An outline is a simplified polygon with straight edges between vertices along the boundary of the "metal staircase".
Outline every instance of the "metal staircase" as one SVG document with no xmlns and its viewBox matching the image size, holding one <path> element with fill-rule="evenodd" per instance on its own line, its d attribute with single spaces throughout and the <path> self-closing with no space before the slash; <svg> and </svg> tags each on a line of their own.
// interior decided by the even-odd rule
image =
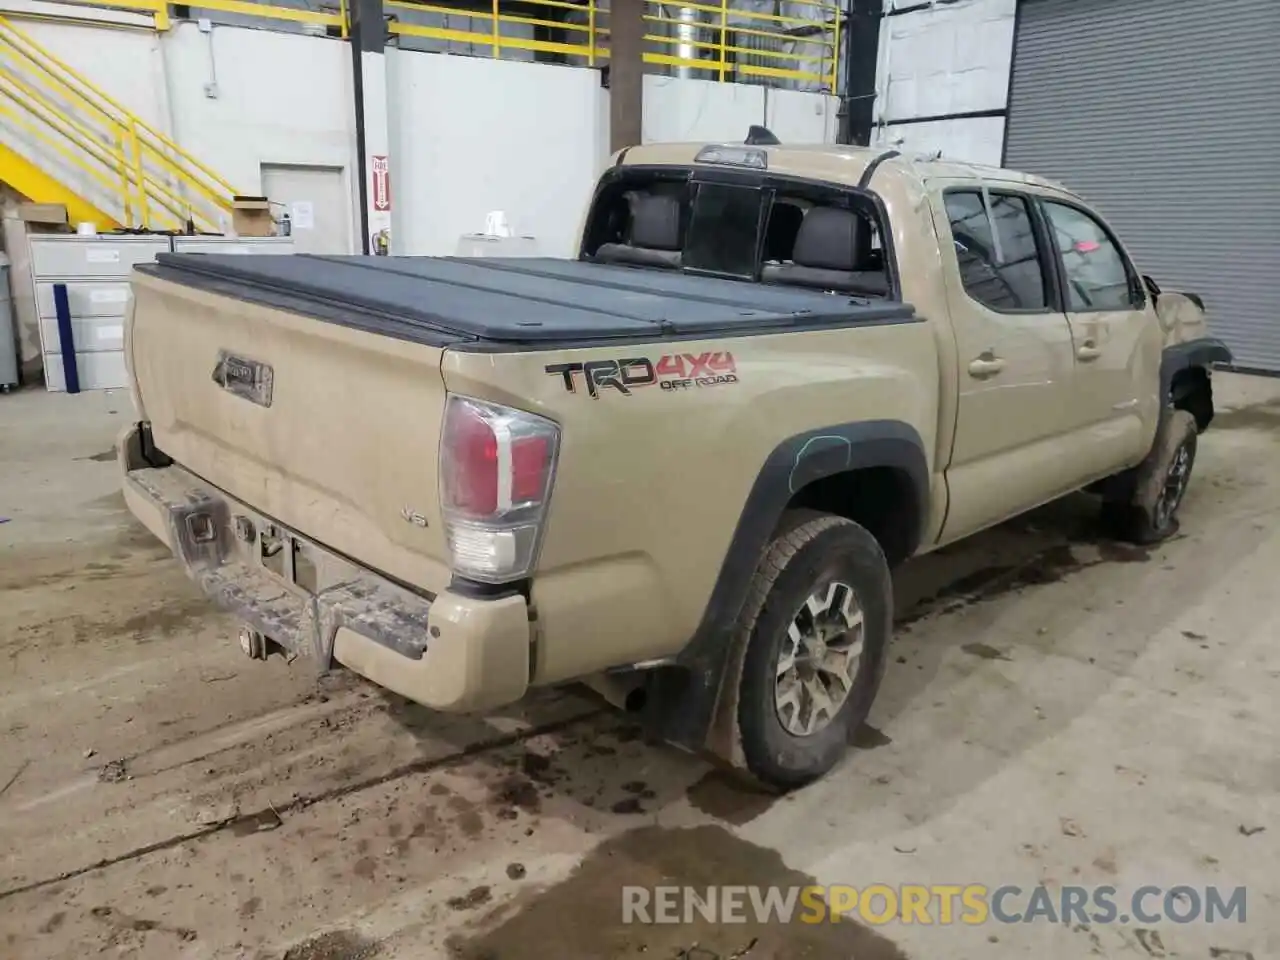
<svg viewBox="0 0 1280 960">
<path fill-rule="evenodd" d="M 0 180 L 32 201 L 65 204 L 71 222 L 92 221 L 100 230 L 123 227 L 156 230 L 184 230 L 190 222 L 199 231 L 224 232 L 229 225 L 234 187 L 95 86 L 91 82 L 18 29 L 10 19 L 0 15 Z"/>
</svg>

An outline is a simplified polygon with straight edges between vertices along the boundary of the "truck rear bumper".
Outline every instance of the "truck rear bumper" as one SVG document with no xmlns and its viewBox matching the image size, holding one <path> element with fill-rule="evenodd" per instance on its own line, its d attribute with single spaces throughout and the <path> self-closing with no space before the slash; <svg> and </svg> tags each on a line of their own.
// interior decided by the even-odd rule
<svg viewBox="0 0 1280 960">
<path fill-rule="evenodd" d="M 216 605 L 234 614 L 294 655 L 312 657 L 323 671 L 335 660 L 374 682 L 425 706 L 445 711 L 485 710 L 522 698 L 529 683 L 531 629 L 526 601 L 521 595 L 483 600 L 445 592 L 426 598 L 266 518 L 175 464 L 157 468 L 137 460 L 136 426 L 122 432 L 119 443 L 124 498 L 131 512 L 171 549 L 187 573 Z"/>
</svg>

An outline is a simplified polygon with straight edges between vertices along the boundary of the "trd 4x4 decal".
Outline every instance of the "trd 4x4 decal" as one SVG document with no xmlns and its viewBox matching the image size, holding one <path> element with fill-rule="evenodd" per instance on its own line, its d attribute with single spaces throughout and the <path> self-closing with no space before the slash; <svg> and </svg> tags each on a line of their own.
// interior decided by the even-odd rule
<svg viewBox="0 0 1280 960">
<path fill-rule="evenodd" d="M 644 357 L 545 365 L 546 374 L 561 376 L 566 390 L 576 394 L 579 374 L 591 398 L 598 398 L 605 388 L 612 388 L 629 397 L 634 389 L 658 384 L 663 390 L 673 391 L 736 383 L 736 365 L 731 352 L 716 351 L 697 354 L 679 354 L 663 355 L 656 362 Z"/>
</svg>

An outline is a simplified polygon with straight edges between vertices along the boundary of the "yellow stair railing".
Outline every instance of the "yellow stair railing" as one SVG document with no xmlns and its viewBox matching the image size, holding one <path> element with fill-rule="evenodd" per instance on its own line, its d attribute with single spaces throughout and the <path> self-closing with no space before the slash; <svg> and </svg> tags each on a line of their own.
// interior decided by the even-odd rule
<svg viewBox="0 0 1280 960">
<path fill-rule="evenodd" d="M 234 188 L 224 179 L 94 85 L 80 73 L 35 42 L 8 19 L 0 15 L 0 178 L 33 200 L 66 203 L 71 217 L 93 219 L 103 228 L 185 229 L 190 224 L 200 231 L 223 232 L 229 227 Z"/>
</svg>

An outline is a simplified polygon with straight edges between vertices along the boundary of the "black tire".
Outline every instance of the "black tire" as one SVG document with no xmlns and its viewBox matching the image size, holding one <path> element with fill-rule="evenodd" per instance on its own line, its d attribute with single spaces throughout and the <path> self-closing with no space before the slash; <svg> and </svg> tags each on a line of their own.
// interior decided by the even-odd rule
<svg viewBox="0 0 1280 960">
<path fill-rule="evenodd" d="M 878 542 L 863 527 L 840 517 L 821 515 L 794 525 L 784 524 L 782 534 L 770 544 L 754 576 L 739 628 L 745 647 L 738 693 L 737 722 L 742 754 L 749 773 L 761 782 L 784 790 L 818 779 L 834 767 L 847 749 L 850 735 L 866 719 L 883 677 L 892 625 L 893 593 L 889 568 Z M 828 724 L 808 735 L 798 736 L 786 729 L 777 705 L 778 664 L 788 630 L 812 593 L 834 582 L 851 587 L 862 613 L 862 652 L 847 696 Z"/>
<path fill-rule="evenodd" d="M 1141 545 L 1152 545 L 1165 540 L 1177 533 L 1179 528 L 1178 511 L 1189 485 L 1197 450 L 1198 426 L 1193 415 L 1186 410 L 1173 410 L 1168 413 L 1158 432 L 1151 455 L 1137 469 L 1130 496 L 1128 500 L 1103 503 L 1103 520 L 1116 537 Z"/>
</svg>

